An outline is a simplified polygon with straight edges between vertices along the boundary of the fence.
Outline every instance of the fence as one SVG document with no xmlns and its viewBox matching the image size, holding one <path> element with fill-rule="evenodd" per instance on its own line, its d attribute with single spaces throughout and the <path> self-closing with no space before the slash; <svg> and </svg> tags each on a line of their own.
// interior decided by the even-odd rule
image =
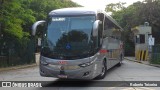
<svg viewBox="0 0 160 90">
<path fill-rule="evenodd" d="M 24 40 L 23 44 L 22 42 L 21 44 L 15 41 L 11 41 L 6 44 L 3 40 L 3 43 L 1 39 L 0 42 L 1 40 L 0 45 L 0 67 L 8 67 L 12 66 L 21 65 L 35 63 L 35 53 L 34 55 L 35 49 L 35 43 L 34 38 L 30 38 L 32 39 Z"/>
<path fill-rule="evenodd" d="M 151 63 L 156 64 L 160 64 L 160 45 L 155 45 L 153 46 L 152 47 L 152 54 Z"/>
</svg>

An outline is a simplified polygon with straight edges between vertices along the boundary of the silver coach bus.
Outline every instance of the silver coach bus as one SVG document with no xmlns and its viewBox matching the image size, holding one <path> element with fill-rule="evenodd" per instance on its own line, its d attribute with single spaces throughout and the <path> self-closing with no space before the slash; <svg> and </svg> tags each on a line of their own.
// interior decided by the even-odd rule
<svg viewBox="0 0 160 90">
<path fill-rule="evenodd" d="M 116 21 L 106 14 L 106 12 L 101 11 L 97 10 L 93 10 L 84 8 L 63 8 L 65 9 L 60 9 L 54 10 L 50 12 L 47 19 L 46 20 L 38 21 L 33 25 L 32 30 L 32 34 L 34 35 L 36 34 L 36 30 L 39 25 L 43 25 L 44 29 L 43 33 L 41 50 L 40 61 L 40 74 L 41 76 L 50 77 L 65 78 L 74 79 L 93 79 L 96 77 L 100 79 L 102 79 L 105 77 L 107 70 L 116 65 L 121 65 L 123 57 L 123 51 L 121 37 L 122 29 L 118 24 Z"/>
</svg>

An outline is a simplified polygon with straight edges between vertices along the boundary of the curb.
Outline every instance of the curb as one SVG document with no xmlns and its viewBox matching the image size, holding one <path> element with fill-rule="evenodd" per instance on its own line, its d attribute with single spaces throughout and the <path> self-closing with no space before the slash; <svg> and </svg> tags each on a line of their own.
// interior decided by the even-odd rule
<svg viewBox="0 0 160 90">
<path fill-rule="evenodd" d="M 14 70 L 27 68 L 31 67 L 38 66 L 35 62 L 34 64 L 24 65 L 13 66 L 13 67 L 0 68 L 0 72 L 5 71 Z"/>
<path fill-rule="evenodd" d="M 135 62 L 145 64 L 136 60 L 125 58 L 124 59 Z"/>
<path fill-rule="evenodd" d="M 135 62 L 140 63 L 146 65 L 148 65 L 160 68 L 160 65 L 152 64 L 147 64 L 140 62 L 139 61 L 126 58 L 124 58 L 124 59 Z"/>
</svg>

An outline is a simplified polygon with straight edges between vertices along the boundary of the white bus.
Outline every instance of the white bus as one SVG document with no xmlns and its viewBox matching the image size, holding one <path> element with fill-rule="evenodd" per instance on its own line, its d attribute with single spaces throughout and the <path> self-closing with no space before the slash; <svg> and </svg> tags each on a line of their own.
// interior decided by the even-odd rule
<svg viewBox="0 0 160 90">
<path fill-rule="evenodd" d="M 104 78 L 107 72 L 107 70 L 116 65 L 121 65 L 123 57 L 123 48 L 121 38 L 122 29 L 118 24 L 116 21 L 106 14 L 106 12 L 98 10 L 93 10 L 85 8 L 63 8 L 65 9 L 60 9 L 54 10 L 50 12 L 47 19 L 46 20 L 38 21 L 33 25 L 32 30 L 32 34 L 35 35 L 37 27 L 42 24 L 44 25 L 44 29 L 43 33 L 41 50 L 40 61 L 40 74 L 41 76 L 50 77 L 65 78 L 72 79 L 93 79 L 96 77 L 100 79 Z"/>
</svg>

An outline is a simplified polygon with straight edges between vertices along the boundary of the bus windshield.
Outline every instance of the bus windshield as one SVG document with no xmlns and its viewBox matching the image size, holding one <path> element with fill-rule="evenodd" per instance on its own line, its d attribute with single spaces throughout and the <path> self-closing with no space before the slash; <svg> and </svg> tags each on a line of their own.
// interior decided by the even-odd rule
<svg viewBox="0 0 160 90">
<path fill-rule="evenodd" d="M 92 48 L 91 35 L 93 24 L 95 20 L 95 16 L 79 16 L 61 17 L 56 17 L 52 16 L 54 17 L 50 17 L 47 23 L 46 28 L 47 29 L 44 34 L 43 39 L 42 47 L 41 51 L 41 55 L 49 58 L 56 59 L 64 59 L 69 60 L 78 59 L 82 58 L 89 57 L 90 53 L 91 52 L 93 48 Z"/>
</svg>

